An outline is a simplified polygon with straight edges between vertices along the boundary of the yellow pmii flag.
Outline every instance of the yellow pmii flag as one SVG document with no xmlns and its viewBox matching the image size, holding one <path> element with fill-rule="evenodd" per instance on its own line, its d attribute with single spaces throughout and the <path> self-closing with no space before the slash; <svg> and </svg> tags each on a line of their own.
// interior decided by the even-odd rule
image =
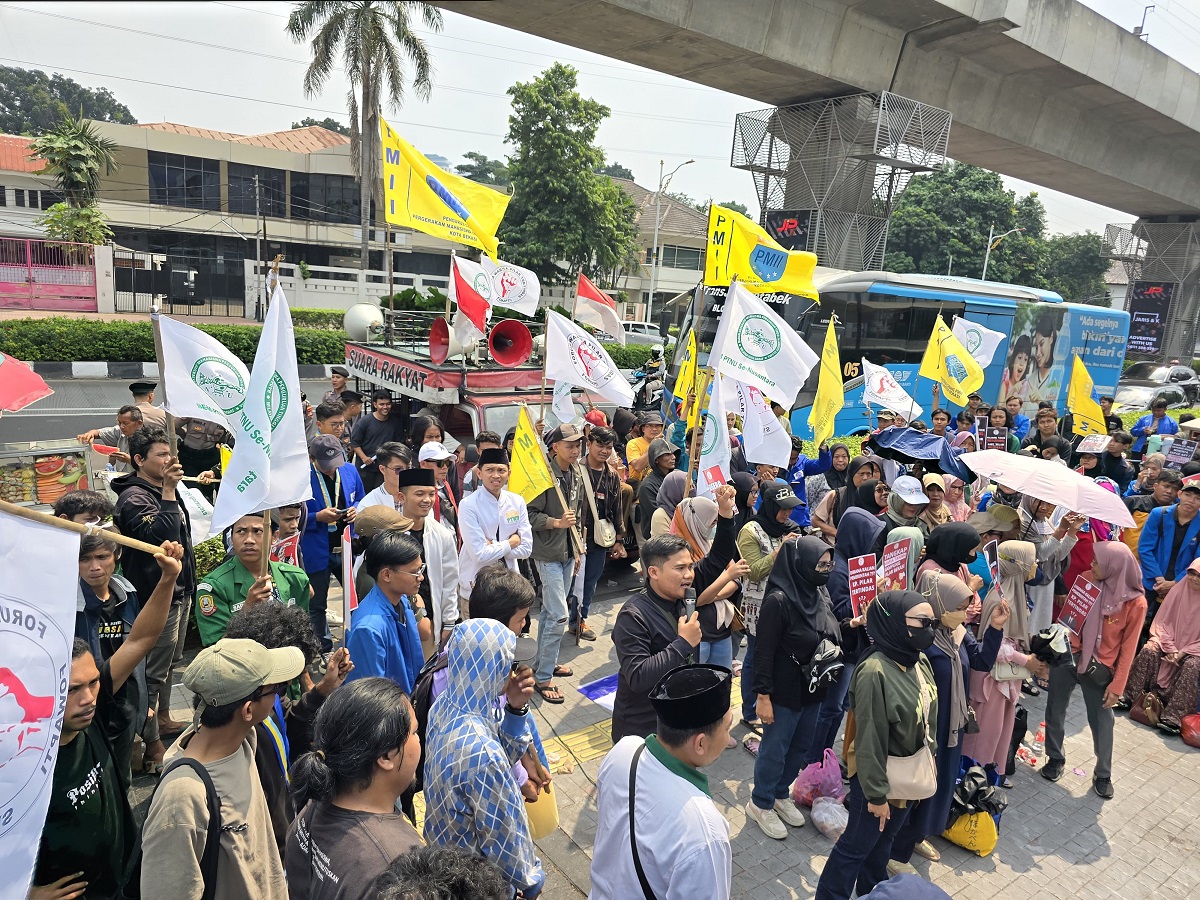
<svg viewBox="0 0 1200 900">
<path fill-rule="evenodd" d="M 735 278 L 753 293 L 782 292 L 818 300 L 818 293 L 813 281 L 817 255 L 804 251 L 787 251 L 762 228 L 748 218 L 726 207 L 711 205 L 708 226 L 704 284 L 712 286 L 727 286 Z"/>
<path fill-rule="evenodd" d="M 822 352 L 818 386 L 808 421 L 814 435 L 814 443 L 818 446 L 833 435 L 836 415 L 843 409 L 845 400 L 841 370 L 840 355 L 836 337 L 834 322 L 831 316 Z"/>
<path fill-rule="evenodd" d="M 696 362 L 697 348 L 694 328 L 689 334 L 684 356 L 681 362 L 679 371 L 673 387 L 673 396 L 678 403 L 682 405 L 686 400 L 689 392 L 695 391 L 697 371 Z M 690 420 L 695 415 L 694 410 L 689 413 L 689 427 L 693 424 Z"/>
<path fill-rule="evenodd" d="M 947 399 L 960 406 L 967 406 L 969 393 L 978 390 L 984 384 L 984 371 L 953 333 L 939 313 L 919 370 L 919 375 L 935 380 L 944 388 Z"/>
<path fill-rule="evenodd" d="M 520 495 L 526 502 L 530 502 L 552 487 L 554 482 L 548 467 L 545 454 L 539 445 L 540 441 L 526 408 L 521 406 L 519 413 L 510 465 L 510 475 L 508 489 Z"/>
<path fill-rule="evenodd" d="M 483 249 L 493 261 L 497 261 L 498 245 L 496 233 L 510 199 L 508 194 L 440 169 L 399 136 L 386 122 L 381 120 L 382 170 L 386 221 L 390 224 L 414 229 L 433 236 Z"/>
<path fill-rule="evenodd" d="M 1079 435 L 1108 434 L 1103 412 L 1095 396 L 1094 382 L 1078 355 L 1074 353 L 1072 371 L 1069 382 L 1067 397 L 1067 409 L 1071 413 L 1073 422 L 1073 433 Z"/>
</svg>

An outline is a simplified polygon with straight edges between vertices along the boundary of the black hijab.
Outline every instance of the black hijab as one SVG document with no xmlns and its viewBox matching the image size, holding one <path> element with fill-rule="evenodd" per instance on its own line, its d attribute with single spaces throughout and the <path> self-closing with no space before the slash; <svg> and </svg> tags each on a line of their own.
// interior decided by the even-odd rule
<svg viewBox="0 0 1200 900">
<path fill-rule="evenodd" d="M 755 515 L 749 501 L 749 496 L 758 483 L 754 476 L 746 472 L 734 472 L 731 477 L 731 482 L 735 488 L 735 500 L 736 510 L 734 518 L 736 527 L 739 529 Z"/>
<path fill-rule="evenodd" d="M 974 527 L 964 522 L 950 522 L 933 528 L 926 542 L 926 557 L 933 560 L 946 572 L 956 575 L 960 566 L 974 560 L 976 555 L 975 550 L 981 539 Z"/>
<path fill-rule="evenodd" d="M 783 543 L 766 585 L 766 595 L 778 590 L 801 615 L 803 621 L 816 630 L 825 632 L 826 618 L 831 615 L 826 594 L 819 585 L 809 580 L 822 557 L 833 552 L 831 547 L 821 538 L 807 536 Z"/>
<path fill-rule="evenodd" d="M 760 486 L 760 506 L 752 521 L 758 523 L 765 533 L 772 538 L 779 538 L 790 533 L 798 533 L 802 530 L 800 526 L 789 519 L 782 523 L 778 522 L 776 517 L 781 508 L 777 504 L 769 491 L 763 490 Z"/>
<path fill-rule="evenodd" d="M 886 510 L 886 505 L 879 504 L 876 498 L 876 489 L 882 482 L 878 479 L 869 479 L 854 490 L 854 498 L 848 508 L 859 508 L 876 517 Z"/>
<path fill-rule="evenodd" d="M 860 488 L 856 488 L 853 482 L 854 477 L 861 468 L 867 465 L 872 465 L 880 469 L 879 465 L 873 457 L 858 456 L 851 459 L 846 471 L 845 483 L 837 492 L 833 513 L 833 523 L 836 527 L 845 511 L 853 506 L 860 506 L 858 495 Z M 877 513 L 880 508 L 876 505 L 862 507 L 873 513 Z M 871 503 L 874 503 L 873 488 L 872 486 Z M 866 488 L 866 484 L 860 487 Z"/>
<path fill-rule="evenodd" d="M 835 490 L 848 485 L 853 458 L 845 470 L 839 471 L 832 467 L 824 473 L 826 482 L 829 488 Z M 849 448 L 844 444 L 838 443 L 830 446 L 831 457 L 835 453 L 840 449 L 845 451 L 849 457 Z"/>
<path fill-rule="evenodd" d="M 887 591 L 880 594 L 876 600 L 867 607 L 866 631 L 873 643 L 872 652 L 879 652 L 901 665 L 908 667 L 916 665 L 921 653 L 912 647 L 908 640 L 909 627 L 905 620 L 908 610 L 927 601 L 924 596 L 914 591 L 903 591 Z"/>
</svg>

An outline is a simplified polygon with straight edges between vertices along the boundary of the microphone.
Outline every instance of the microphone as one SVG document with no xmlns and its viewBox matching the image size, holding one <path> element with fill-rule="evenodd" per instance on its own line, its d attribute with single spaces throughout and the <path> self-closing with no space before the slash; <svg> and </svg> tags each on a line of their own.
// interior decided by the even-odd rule
<svg viewBox="0 0 1200 900">
<path fill-rule="evenodd" d="M 685 607 L 685 619 L 690 619 L 696 610 L 696 603 L 697 595 L 695 589 L 689 586 L 685 591 L 684 599 Z"/>
</svg>

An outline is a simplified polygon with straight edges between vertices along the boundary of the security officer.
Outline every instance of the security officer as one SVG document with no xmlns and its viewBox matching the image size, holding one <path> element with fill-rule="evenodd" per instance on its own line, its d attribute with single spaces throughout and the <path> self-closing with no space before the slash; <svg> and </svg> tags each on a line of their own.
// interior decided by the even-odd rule
<svg viewBox="0 0 1200 900">
<path fill-rule="evenodd" d="M 210 471 L 214 477 L 221 472 L 220 443 L 232 447 L 235 439 L 224 427 L 216 423 L 196 418 L 181 418 L 176 420 L 176 432 L 180 440 L 178 448 L 180 462 L 186 476 L 195 477 Z M 211 503 L 213 499 L 214 487 L 202 481 L 200 489 Z"/>
<path fill-rule="evenodd" d="M 132 395 L 134 403 L 142 411 L 143 419 L 143 427 L 150 428 L 154 427 L 166 429 L 166 411 L 153 405 L 157 382 L 138 381 L 130 384 L 129 389 Z"/>
<path fill-rule="evenodd" d="M 271 539 L 264 534 L 262 514 L 252 514 L 239 518 L 230 529 L 230 541 L 234 555 L 215 569 L 196 587 L 196 622 L 202 645 L 208 646 L 223 638 L 229 621 L 243 607 L 271 601 L 298 606 L 308 612 L 311 590 L 308 577 L 302 568 L 284 563 L 270 562 L 270 577 L 262 577 L 255 574 L 261 571 L 261 555 Z"/>
</svg>

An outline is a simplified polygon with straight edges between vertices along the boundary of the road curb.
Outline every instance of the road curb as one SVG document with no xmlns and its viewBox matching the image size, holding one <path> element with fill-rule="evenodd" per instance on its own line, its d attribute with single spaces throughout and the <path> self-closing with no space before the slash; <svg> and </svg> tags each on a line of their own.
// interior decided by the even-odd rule
<svg viewBox="0 0 1200 900">
<path fill-rule="evenodd" d="M 160 375 L 157 363 L 75 361 L 77 362 L 29 362 L 30 367 L 43 378 L 62 379 L 158 379 Z M 329 379 L 332 365 L 298 365 L 299 377 L 303 380 L 320 380 Z"/>
</svg>

